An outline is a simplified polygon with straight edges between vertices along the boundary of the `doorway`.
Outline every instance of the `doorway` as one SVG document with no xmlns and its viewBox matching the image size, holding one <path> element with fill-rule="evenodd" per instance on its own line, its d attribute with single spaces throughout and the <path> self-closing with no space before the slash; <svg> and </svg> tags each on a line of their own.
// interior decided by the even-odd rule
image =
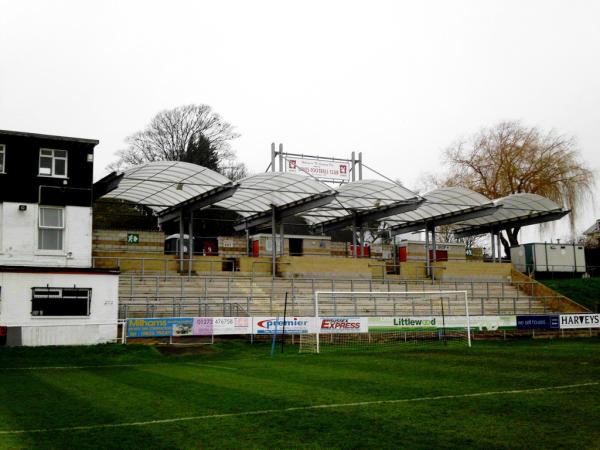
<svg viewBox="0 0 600 450">
<path fill-rule="evenodd" d="M 294 238 L 290 238 L 289 241 L 289 250 L 290 256 L 302 256 L 303 254 L 303 239 Z"/>
</svg>

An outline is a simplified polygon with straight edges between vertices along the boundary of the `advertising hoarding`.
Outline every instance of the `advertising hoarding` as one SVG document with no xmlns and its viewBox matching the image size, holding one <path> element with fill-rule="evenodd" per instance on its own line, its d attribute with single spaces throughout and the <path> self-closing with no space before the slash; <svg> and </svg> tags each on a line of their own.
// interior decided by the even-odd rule
<svg viewBox="0 0 600 450">
<path fill-rule="evenodd" d="M 560 315 L 560 329 L 570 329 L 593 328 L 600 328 L 600 314 L 570 314 L 566 315 Z"/>
<path fill-rule="evenodd" d="M 167 337 L 175 335 L 190 335 L 193 325 L 193 318 L 137 318 L 135 319 L 128 319 L 127 324 L 127 337 L 135 338 L 136 337 Z"/>
<path fill-rule="evenodd" d="M 517 321 L 517 329 L 559 329 L 559 315 L 516 315 Z"/>
<path fill-rule="evenodd" d="M 368 317 L 368 331 L 373 332 L 400 331 L 431 331 L 443 328 L 450 329 L 466 329 L 467 325 L 467 319 L 463 316 L 399 316 L 395 317 Z M 469 322 L 472 330 L 482 331 L 486 330 L 491 331 L 506 329 L 514 329 L 516 326 L 516 320 L 515 316 L 504 315 L 500 316 L 471 316 Z"/>
<path fill-rule="evenodd" d="M 319 320 L 320 333 L 324 334 L 355 333 L 365 333 L 369 331 L 368 318 L 366 317 L 320 317 Z"/>
<path fill-rule="evenodd" d="M 285 327 L 285 334 L 303 334 L 312 333 L 316 330 L 315 323 L 315 317 L 286 317 L 285 320 L 281 317 L 265 316 L 263 317 L 253 317 L 253 332 L 256 334 L 282 334 Z"/>
<path fill-rule="evenodd" d="M 351 165 L 350 161 L 336 161 L 317 159 L 291 157 L 287 159 L 286 170 L 287 172 L 296 173 L 307 175 L 311 175 L 317 178 L 329 179 L 339 181 L 350 181 L 350 169 Z"/>
</svg>

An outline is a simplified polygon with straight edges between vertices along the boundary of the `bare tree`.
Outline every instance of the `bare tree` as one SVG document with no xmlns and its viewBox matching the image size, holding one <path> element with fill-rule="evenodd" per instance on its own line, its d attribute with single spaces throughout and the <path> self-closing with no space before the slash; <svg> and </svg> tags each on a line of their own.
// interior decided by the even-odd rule
<svg viewBox="0 0 600 450">
<path fill-rule="evenodd" d="M 525 127 L 519 122 L 500 122 L 493 127 L 482 129 L 469 139 L 457 142 L 446 151 L 446 160 L 449 165 L 449 170 L 441 184 L 448 186 L 463 186 L 494 199 L 517 193 L 535 193 L 550 199 L 572 211 L 570 219 L 573 228 L 576 214 L 585 199 L 591 194 L 594 181 L 594 174 L 580 158 L 574 138 L 557 134 L 553 131 L 544 132 L 535 127 Z M 515 227 L 502 234 L 501 238 L 506 254 L 510 256 L 510 247 L 518 244 L 518 233 L 521 227 Z"/>
<path fill-rule="evenodd" d="M 240 136 L 234 130 L 233 126 L 225 121 L 207 105 L 201 104 L 195 105 L 183 105 L 173 109 L 160 111 L 145 129 L 135 133 L 126 138 L 127 148 L 118 152 L 119 159 L 108 167 L 113 171 L 148 162 L 165 160 L 174 161 L 184 161 L 203 165 L 211 169 L 234 176 L 245 175 L 246 170 L 244 164 L 235 161 L 235 154 L 231 148 L 230 141 Z M 237 167 L 232 172 L 231 167 Z"/>
</svg>

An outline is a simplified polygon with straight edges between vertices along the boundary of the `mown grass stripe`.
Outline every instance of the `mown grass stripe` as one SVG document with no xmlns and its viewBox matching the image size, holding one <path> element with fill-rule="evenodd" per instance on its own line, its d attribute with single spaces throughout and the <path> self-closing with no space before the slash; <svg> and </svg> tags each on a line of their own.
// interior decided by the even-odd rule
<svg viewBox="0 0 600 450">
<path fill-rule="evenodd" d="M 47 370 L 79 370 L 101 368 L 112 368 L 153 366 L 160 365 L 173 365 L 173 363 L 131 363 L 129 364 L 116 364 L 94 365 L 68 366 L 41 366 L 19 367 L 14 367 L 4 368 L 0 367 L 0 371 L 24 371 Z M 183 363 L 189 366 L 212 368 L 230 370 L 238 370 L 237 368 L 211 364 L 197 363 Z"/>
<path fill-rule="evenodd" d="M 500 391 L 492 391 L 463 394 L 446 395 L 386 400 L 369 401 L 345 403 L 313 405 L 275 409 L 258 410 L 232 413 L 226 413 L 184 417 L 134 422 L 128 422 L 109 424 L 97 424 L 77 426 L 16 430 L 6 430 L 0 431 L 0 435 L 12 435 L 36 433 L 83 431 L 92 430 L 144 426 L 175 423 L 179 422 L 226 418 L 273 414 L 301 411 L 317 410 L 350 407 L 372 406 L 377 405 L 435 401 L 503 395 L 529 394 L 547 391 L 573 389 L 600 385 L 600 381 L 575 384 Z"/>
</svg>

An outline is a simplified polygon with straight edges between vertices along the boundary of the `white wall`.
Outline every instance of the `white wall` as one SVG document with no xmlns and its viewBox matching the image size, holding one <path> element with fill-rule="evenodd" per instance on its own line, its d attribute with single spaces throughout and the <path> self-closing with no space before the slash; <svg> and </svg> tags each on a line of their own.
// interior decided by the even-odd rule
<svg viewBox="0 0 600 450">
<path fill-rule="evenodd" d="M 109 342 L 117 339 L 118 303 L 118 275 L 86 273 L 50 273 L 0 272 L 0 325 L 9 327 L 18 326 L 23 327 L 23 345 L 79 345 Z M 92 289 L 90 316 L 82 317 L 40 317 L 31 315 L 32 287 L 47 287 L 76 287 Z"/>
<path fill-rule="evenodd" d="M 16 265 L 54 267 L 91 267 L 92 237 L 92 209 L 87 207 L 66 206 L 64 214 L 63 251 L 44 251 L 38 250 L 38 214 L 39 208 L 37 204 L 29 204 L 5 202 L 0 204 L 0 265 Z M 26 211 L 19 211 L 19 205 L 27 205 Z"/>
</svg>

